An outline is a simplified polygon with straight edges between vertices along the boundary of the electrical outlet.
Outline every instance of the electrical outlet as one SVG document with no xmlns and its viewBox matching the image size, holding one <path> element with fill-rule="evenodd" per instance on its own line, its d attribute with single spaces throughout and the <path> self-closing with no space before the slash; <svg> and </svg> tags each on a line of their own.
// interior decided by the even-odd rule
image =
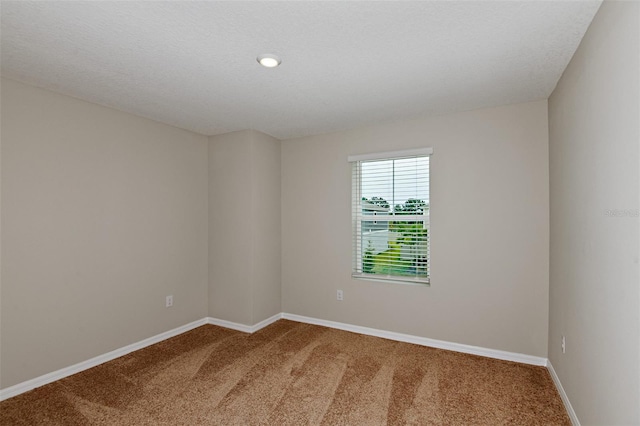
<svg viewBox="0 0 640 426">
<path fill-rule="evenodd" d="M 343 291 L 341 290 L 337 290 L 337 300 L 339 301 L 343 301 Z"/>
<path fill-rule="evenodd" d="M 173 305 L 173 295 L 170 295 L 166 296 L 166 307 L 172 307 Z"/>
<path fill-rule="evenodd" d="M 566 351 L 566 340 L 564 335 L 563 334 L 561 341 L 561 346 L 563 355 Z"/>
</svg>

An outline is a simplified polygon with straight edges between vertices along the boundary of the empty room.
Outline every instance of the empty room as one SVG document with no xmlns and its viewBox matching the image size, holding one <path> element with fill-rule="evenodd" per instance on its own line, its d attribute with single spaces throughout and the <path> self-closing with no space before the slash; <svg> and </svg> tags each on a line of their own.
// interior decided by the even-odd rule
<svg viewBox="0 0 640 426">
<path fill-rule="evenodd" d="M 640 1 L 534 1 L 11 1 L 0 1 L 0 138 L 0 425 L 640 425 Z"/>
</svg>

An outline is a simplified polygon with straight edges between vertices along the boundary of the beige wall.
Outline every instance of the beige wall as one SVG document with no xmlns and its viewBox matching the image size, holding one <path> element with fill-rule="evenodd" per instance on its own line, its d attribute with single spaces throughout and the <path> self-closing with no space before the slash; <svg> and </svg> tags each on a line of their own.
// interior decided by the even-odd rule
<svg viewBox="0 0 640 426">
<path fill-rule="evenodd" d="M 3 388 L 76 363 L 207 316 L 207 137 L 8 80 L 2 79 L 2 110 L 2 201 L 1 384 Z M 165 297 L 173 293 L 175 306 L 165 309 Z"/>
<path fill-rule="evenodd" d="M 255 131 L 251 132 L 253 146 L 251 167 L 254 183 L 252 187 L 253 261 L 253 325 L 274 315 L 282 312 L 281 301 L 281 150 L 280 141 L 268 135 Z"/>
<path fill-rule="evenodd" d="M 255 324 L 281 311 L 280 233 L 280 141 L 256 131 L 247 130 L 211 137 L 209 144 L 209 312 L 212 317 L 249 325 Z"/>
<path fill-rule="evenodd" d="M 344 132 L 286 141 L 282 143 L 282 276 L 283 308 L 285 312 L 472 345 L 545 357 L 547 352 L 548 298 L 548 137 L 546 100 L 529 103 L 385 124 Z M 363 281 L 351 279 L 351 171 L 347 155 L 421 147 L 434 147 L 431 167 L 432 287 Z M 336 289 L 344 290 L 344 302 L 336 301 Z"/>
<path fill-rule="evenodd" d="M 607 210 L 638 211 L 640 190 L 638 166 L 640 137 L 639 124 L 640 113 L 639 104 L 640 5 L 636 2 L 606 2 L 601 7 L 549 101 L 551 240 L 549 357 L 582 425 L 640 425 L 640 327 L 639 218 L 633 213 L 622 216 L 607 216 Z M 562 334 L 566 339 L 566 353 L 562 354 L 560 344 Z"/>
<path fill-rule="evenodd" d="M 209 147 L 208 151 L 209 165 L 209 282 L 208 298 L 209 315 L 213 317 L 244 324 L 252 324 L 252 272 L 250 264 L 252 246 L 251 235 L 251 193 L 252 179 L 250 171 L 251 142 L 248 130 L 209 138 Z"/>
</svg>

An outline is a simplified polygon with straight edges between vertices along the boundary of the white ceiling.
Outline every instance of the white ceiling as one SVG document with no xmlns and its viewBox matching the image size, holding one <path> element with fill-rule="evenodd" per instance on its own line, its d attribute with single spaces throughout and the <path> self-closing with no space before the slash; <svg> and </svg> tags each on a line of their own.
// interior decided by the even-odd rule
<svg viewBox="0 0 640 426">
<path fill-rule="evenodd" d="M 1 1 L 1 75 L 207 135 L 253 128 L 282 139 L 336 131 L 380 121 L 544 99 L 550 95 L 600 5 L 599 1 L 530 1 L 312 2 L 61 2 Z M 283 64 L 274 70 L 260 67 L 255 58 L 260 53 L 274 53 L 280 56 Z"/>
</svg>

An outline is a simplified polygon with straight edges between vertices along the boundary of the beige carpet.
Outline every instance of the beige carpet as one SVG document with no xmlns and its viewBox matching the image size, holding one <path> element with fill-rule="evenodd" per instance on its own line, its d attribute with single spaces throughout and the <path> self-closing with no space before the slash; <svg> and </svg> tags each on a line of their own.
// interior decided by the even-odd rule
<svg viewBox="0 0 640 426">
<path fill-rule="evenodd" d="M 0 403 L 0 425 L 15 425 L 316 425 L 571 425 L 546 368 L 525 365 L 424 347 L 284 320 L 280 320 L 252 335 L 208 325 Z"/>
</svg>

